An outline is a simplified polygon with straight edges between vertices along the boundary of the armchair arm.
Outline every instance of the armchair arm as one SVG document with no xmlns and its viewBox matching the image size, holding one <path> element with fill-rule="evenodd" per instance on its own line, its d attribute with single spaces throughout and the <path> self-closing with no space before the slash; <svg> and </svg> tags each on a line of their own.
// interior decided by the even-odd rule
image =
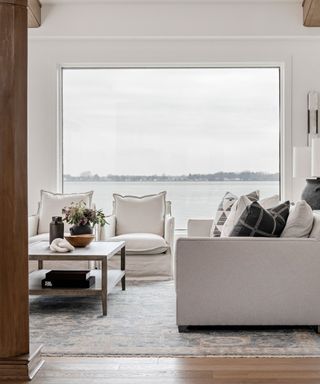
<svg viewBox="0 0 320 384">
<path fill-rule="evenodd" d="M 30 215 L 32 216 L 28 216 L 28 237 L 36 236 L 38 234 L 38 230 L 39 216 L 37 215 Z"/>
<path fill-rule="evenodd" d="M 210 219 L 189 219 L 188 222 L 188 237 L 210 237 L 210 234 L 212 226 L 214 222 L 214 220 Z"/>
<path fill-rule="evenodd" d="M 165 226 L 164 237 L 166 241 L 170 246 L 171 249 L 173 249 L 174 237 L 175 222 L 175 218 L 169 215 L 166 215 L 165 220 Z"/>
<path fill-rule="evenodd" d="M 111 216 L 107 216 L 106 219 L 108 224 L 102 227 L 100 225 L 97 229 L 97 240 L 104 241 L 109 239 L 110 237 L 114 237 L 116 233 L 116 217 L 113 215 L 109 215 Z"/>
</svg>

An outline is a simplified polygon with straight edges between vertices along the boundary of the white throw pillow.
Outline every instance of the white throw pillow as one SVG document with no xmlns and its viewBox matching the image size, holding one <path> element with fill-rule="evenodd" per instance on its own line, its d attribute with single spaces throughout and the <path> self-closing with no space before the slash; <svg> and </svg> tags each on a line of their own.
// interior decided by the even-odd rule
<svg viewBox="0 0 320 384">
<path fill-rule="evenodd" d="M 311 238 L 315 239 L 320 240 L 320 214 L 317 212 L 313 212 L 313 224 L 312 229 L 310 233 L 309 238 Z"/>
<path fill-rule="evenodd" d="M 162 192 L 154 195 L 149 195 L 140 197 L 136 196 L 123 196 L 118 194 L 114 194 L 114 214 L 116 217 L 116 235 L 119 235 L 131 233 L 152 233 L 164 237 L 164 228 L 166 204 L 166 192 Z"/>
<path fill-rule="evenodd" d="M 272 196 L 271 196 L 264 199 L 261 199 L 259 202 L 261 206 L 265 209 L 270 209 L 274 207 L 275 207 L 280 204 L 279 194 L 278 196 L 277 194 Z"/>
<path fill-rule="evenodd" d="M 303 199 L 302 201 L 298 201 L 292 210 L 290 210 L 286 225 L 280 237 L 293 238 L 303 238 L 308 237 L 312 229 L 313 223 L 313 212 L 310 206 L 306 203 Z"/>
<path fill-rule="evenodd" d="M 251 205 L 252 201 L 245 195 L 239 198 L 233 205 L 231 209 L 230 213 L 225 223 L 222 228 L 221 233 L 221 237 L 228 237 L 232 231 L 235 225 L 238 221 L 245 210 L 247 206 Z"/>
<path fill-rule="evenodd" d="M 64 194 L 48 192 L 48 191 L 41 190 L 41 198 L 39 208 L 39 221 L 38 234 L 47 233 L 49 232 L 49 225 L 52 220 L 52 216 L 62 216 L 62 210 L 65 206 L 69 206 L 72 202 L 77 203 L 84 200 L 88 207 L 91 207 L 93 191 L 81 193 Z M 65 232 L 69 232 L 67 231 L 71 226 L 65 223 Z"/>
</svg>

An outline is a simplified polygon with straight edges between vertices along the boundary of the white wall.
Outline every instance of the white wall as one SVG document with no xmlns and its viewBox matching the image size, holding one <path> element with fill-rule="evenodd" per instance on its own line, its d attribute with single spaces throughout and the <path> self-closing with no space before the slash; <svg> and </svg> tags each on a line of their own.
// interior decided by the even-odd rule
<svg viewBox="0 0 320 384">
<path fill-rule="evenodd" d="M 222 63 L 282 63 L 284 67 L 285 95 L 285 134 L 284 163 L 285 193 L 287 198 L 298 198 L 304 181 L 291 180 L 292 164 L 291 157 L 292 145 L 306 145 L 306 98 L 309 90 L 320 90 L 320 28 L 303 28 L 301 3 L 296 1 L 211 1 L 153 0 L 145 1 L 92 2 L 88 5 L 80 2 L 64 2 L 60 0 L 60 4 L 43 4 L 44 23 L 41 29 L 29 31 L 29 212 L 35 212 L 40 189 L 58 190 L 57 97 L 57 67 L 62 64 L 173 65 L 212 65 Z"/>
</svg>

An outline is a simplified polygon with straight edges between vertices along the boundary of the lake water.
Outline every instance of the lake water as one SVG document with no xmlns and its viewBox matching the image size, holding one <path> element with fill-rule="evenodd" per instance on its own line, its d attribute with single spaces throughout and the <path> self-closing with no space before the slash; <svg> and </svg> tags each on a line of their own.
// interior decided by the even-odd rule
<svg viewBox="0 0 320 384">
<path fill-rule="evenodd" d="M 135 195 L 139 196 L 156 193 L 163 191 L 167 191 L 167 199 L 172 202 L 172 213 L 176 220 L 176 229 L 183 229 L 187 227 L 187 220 L 190 218 L 213 218 L 220 202 L 225 193 L 229 191 L 239 196 L 256 190 L 260 190 L 260 196 L 263 198 L 279 193 L 279 182 L 275 181 L 250 181 L 246 182 L 238 181 L 224 181 L 222 182 L 128 182 L 64 182 L 64 192 L 80 192 L 94 190 L 94 196 L 93 200 L 98 208 L 102 208 L 106 214 L 111 214 L 112 210 L 112 194 L 114 193 Z"/>
</svg>

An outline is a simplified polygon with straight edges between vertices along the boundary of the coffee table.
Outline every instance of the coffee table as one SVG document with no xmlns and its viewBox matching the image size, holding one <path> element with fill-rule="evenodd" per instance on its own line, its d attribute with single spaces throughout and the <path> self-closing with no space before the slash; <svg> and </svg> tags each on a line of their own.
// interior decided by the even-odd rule
<svg viewBox="0 0 320 384">
<path fill-rule="evenodd" d="M 50 250 L 48 241 L 40 241 L 29 245 L 29 260 L 34 260 L 38 261 L 38 270 L 34 271 L 29 274 L 29 294 L 31 295 L 88 296 L 97 296 L 101 298 L 102 302 L 102 308 L 103 316 L 107 316 L 107 295 L 121 280 L 122 290 L 125 290 L 126 279 L 125 268 L 125 241 L 113 242 L 107 242 L 101 241 L 97 242 L 93 242 L 88 246 L 84 248 L 75 248 L 74 252 L 62 253 L 56 253 Z M 56 261 L 101 261 L 101 270 L 95 269 L 90 271 L 90 275 L 95 277 L 95 284 L 89 288 L 42 288 L 41 282 L 49 270 L 43 269 L 43 264 L 45 260 Z M 112 258 L 117 252 L 121 252 L 120 267 L 118 270 L 108 270 L 108 260 Z"/>
</svg>

